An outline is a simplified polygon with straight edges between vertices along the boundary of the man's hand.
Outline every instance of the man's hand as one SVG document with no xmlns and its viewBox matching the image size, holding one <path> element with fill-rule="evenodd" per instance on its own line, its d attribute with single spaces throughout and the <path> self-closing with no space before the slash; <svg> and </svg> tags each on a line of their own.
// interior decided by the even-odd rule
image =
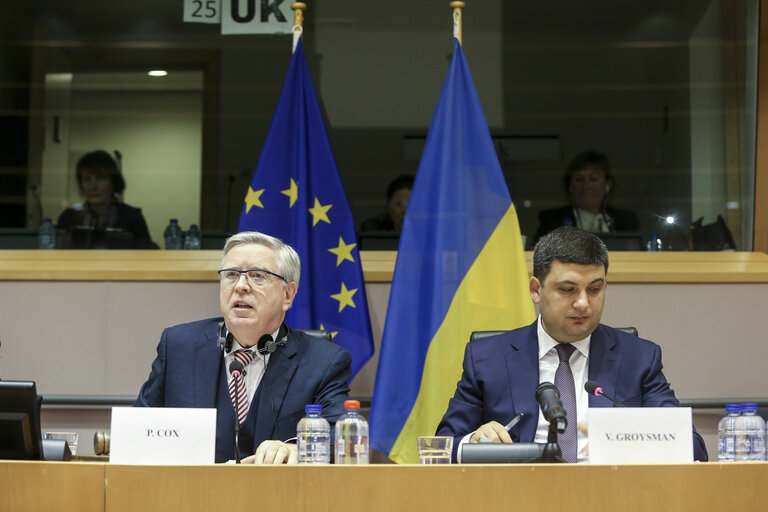
<svg viewBox="0 0 768 512">
<path fill-rule="evenodd" d="M 241 461 L 245 464 L 296 464 L 298 455 L 297 444 L 284 443 L 276 440 L 266 440 L 259 445 L 254 455 L 249 456 Z"/>
<path fill-rule="evenodd" d="M 469 443 L 476 443 L 485 442 L 504 443 L 512 443 L 513 441 L 504 426 L 494 420 L 479 427 L 470 438 Z"/>
<path fill-rule="evenodd" d="M 583 422 L 577 424 L 577 428 L 580 433 L 588 437 L 588 424 Z M 585 458 L 589 456 L 589 447 L 588 442 L 584 449 L 582 454 Z"/>
</svg>

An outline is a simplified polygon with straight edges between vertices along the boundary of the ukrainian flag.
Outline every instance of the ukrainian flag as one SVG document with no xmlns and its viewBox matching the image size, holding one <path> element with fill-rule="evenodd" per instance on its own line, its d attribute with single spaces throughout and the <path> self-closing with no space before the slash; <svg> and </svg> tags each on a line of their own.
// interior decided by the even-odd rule
<svg viewBox="0 0 768 512">
<path fill-rule="evenodd" d="M 453 58 L 433 118 L 409 203 L 400 242 L 381 347 L 370 418 L 371 445 L 398 463 L 418 463 L 417 440 L 418 435 L 433 435 L 460 378 L 464 348 L 473 330 L 513 329 L 531 323 L 536 316 L 528 290 L 528 276 L 517 216 L 508 191 L 473 82 L 460 44 L 455 40 Z"/>
</svg>

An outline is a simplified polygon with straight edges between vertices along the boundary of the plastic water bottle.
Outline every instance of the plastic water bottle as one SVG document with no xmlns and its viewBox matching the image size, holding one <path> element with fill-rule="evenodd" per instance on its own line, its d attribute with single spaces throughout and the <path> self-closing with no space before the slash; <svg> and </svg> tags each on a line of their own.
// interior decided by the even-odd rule
<svg viewBox="0 0 768 512">
<path fill-rule="evenodd" d="M 653 252 L 659 251 L 663 251 L 664 246 L 663 245 L 662 239 L 658 237 L 657 233 L 652 233 L 651 237 L 646 244 L 646 251 Z"/>
<path fill-rule="evenodd" d="M 738 404 L 726 404 L 726 415 L 720 421 L 718 425 L 718 462 L 733 462 L 735 459 L 735 420 L 739 417 L 741 408 Z"/>
<path fill-rule="evenodd" d="M 330 426 L 327 420 L 321 416 L 322 409 L 322 405 L 305 405 L 306 416 L 300 420 L 297 426 L 297 437 L 298 459 L 299 464 L 330 464 Z"/>
<path fill-rule="evenodd" d="M 192 224 L 189 230 L 186 234 L 184 241 L 184 250 L 201 250 L 201 234 L 196 224 Z"/>
<path fill-rule="evenodd" d="M 359 413 L 360 403 L 356 400 L 348 400 L 344 402 L 346 412 L 335 423 L 335 464 L 369 464 L 369 432 L 367 420 Z"/>
<path fill-rule="evenodd" d="M 178 224 L 178 220 L 173 217 L 164 232 L 165 244 L 165 250 L 182 250 L 182 230 Z"/>
<path fill-rule="evenodd" d="M 765 423 L 761 417 L 757 414 L 757 403 L 746 403 L 741 405 L 741 414 L 738 419 L 742 422 L 741 432 L 744 440 L 741 450 L 737 441 L 736 460 L 747 461 L 760 461 L 765 460 Z"/>
<path fill-rule="evenodd" d="M 56 239 L 56 229 L 52 223 L 51 218 L 45 218 L 39 229 L 38 236 L 38 249 L 42 249 L 46 250 L 55 249 Z"/>
</svg>

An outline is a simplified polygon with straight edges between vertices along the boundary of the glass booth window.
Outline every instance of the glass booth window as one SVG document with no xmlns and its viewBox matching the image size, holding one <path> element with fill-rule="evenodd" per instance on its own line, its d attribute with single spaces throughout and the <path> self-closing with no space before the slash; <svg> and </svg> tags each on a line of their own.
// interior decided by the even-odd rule
<svg viewBox="0 0 768 512">
<path fill-rule="evenodd" d="M 758 0 L 709 0 L 621 2 L 602 0 L 495 2 L 469 2 L 464 12 L 464 49 L 528 247 L 546 230 L 569 222 L 602 233 L 611 248 L 645 250 L 652 238 L 667 250 L 751 250 L 754 201 Z M 234 15 L 223 2 L 123 0 L 102 3 L 53 0 L 0 0 L 0 214 L 0 247 L 34 246 L 42 219 L 57 221 L 73 209 L 96 226 L 110 226 L 139 209 L 151 241 L 162 247 L 164 228 L 176 217 L 184 230 L 197 223 L 212 249 L 237 228 L 240 211 L 264 141 L 290 59 L 291 35 L 247 32 L 232 20 L 245 18 L 252 3 L 258 15 L 264 3 L 241 0 L 226 4 L 240 7 Z M 372 2 L 310 2 L 304 16 L 304 47 L 324 112 L 339 171 L 359 229 L 370 219 L 384 219 L 390 210 L 388 187 L 400 177 L 416 175 L 421 151 L 452 51 L 450 8 L 447 1 L 396 1 L 383 7 Z M 106 208 L 84 184 L 77 169 L 81 157 L 100 150 L 113 157 L 125 186 L 120 192 L 108 191 Z M 288 3 L 268 2 L 267 21 L 293 20 Z M 185 6 L 198 9 L 198 19 L 185 21 Z M 391 222 L 396 244 L 398 222 Z"/>
</svg>

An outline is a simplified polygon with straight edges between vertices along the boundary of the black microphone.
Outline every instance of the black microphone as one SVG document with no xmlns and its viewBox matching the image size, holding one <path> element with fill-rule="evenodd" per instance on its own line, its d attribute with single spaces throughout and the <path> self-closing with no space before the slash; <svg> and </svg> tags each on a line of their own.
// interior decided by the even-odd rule
<svg viewBox="0 0 768 512">
<path fill-rule="evenodd" d="M 243 365 L 239 360 L 234 360 L 229 366 L 229 370 L 230 374 L 235 381 L 235 389 L 237 391 L 238 379 L 242 378 L 242 373 L 244 369 Z M 236 405 L 234 409 L 235 415 L 235 449 L 236 463 L 240 464 L 241 459 L 239 445 L 239 422 L 237 406 Z M 237 396 L 236 391 L 234 396 Z"/>
<path fill-rule="evenodd" d="M 599 386 L 596 382 L 591 380 L 586 382 L 584 388 L 587 393 L 597 396 L 601 396 L 609 400 L 615 404 L 620 407 L 625 407 L 625 405 L 619 402 L 613 398 L 607 395 L 603 392 L 603 388 Z"/>
<path fill-rule="evenodd" d="M 564 433 L 567 426 L 566 412 L 560 399 L 559 389 L 555 385 L 550 382 L 543 382 L 536 388 L 535 397 L 541 408 L 544 418 L 551 423 L 556 423 L 558 433 Z"/>
</svg>

